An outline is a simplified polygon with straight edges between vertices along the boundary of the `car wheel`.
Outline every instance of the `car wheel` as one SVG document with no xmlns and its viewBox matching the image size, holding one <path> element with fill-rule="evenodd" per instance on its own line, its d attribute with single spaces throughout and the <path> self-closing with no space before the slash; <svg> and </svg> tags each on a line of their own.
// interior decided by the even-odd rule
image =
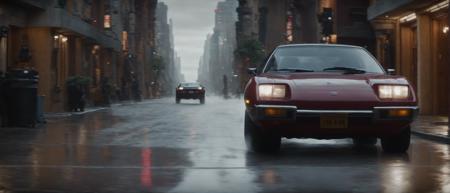
<svg viewBox="0 0 450 193">
<path fill-rule="evenodd" d="M 176 104 L 179 104 L 181 100 L 182 99 L 176 98 Z"/>
<path fill-rule="evenodd" d="M 403 153 L 407 151 L 409 147 L 410 143 L 410 127 L 407 128 L 399 134 L 394 136 L 386 137 L 381 139 L 381 144 L 384 151 L 390 153 Z"/>
<path fill-rule="evenodd" d="M 201 104 L 205 104 L 205 98 L 203 96 L 201 99 L 200 97 L 200 102 Z"/>
<path fill-rule="evenodd" d="M 359 147 L 371 147 L 375 145 L 376 145 L 377 141 L 377 138 L 353 138 L 353 142 L 354 146 Z"/>
<path fill-rule="evenodd" d="M 255 152 L 260 153 L 272 153 L 276 152 L 280 149 L 281 143 L 281 139 L 279 136 L 275 135 L 270 135 L 270 133 L 263 133 L 257 125 L 253 123 L 248 114 L 246 112 L 245 117 L 245 122 L 244 129 L 245 141 L 248 149 Z"/>
</svg>

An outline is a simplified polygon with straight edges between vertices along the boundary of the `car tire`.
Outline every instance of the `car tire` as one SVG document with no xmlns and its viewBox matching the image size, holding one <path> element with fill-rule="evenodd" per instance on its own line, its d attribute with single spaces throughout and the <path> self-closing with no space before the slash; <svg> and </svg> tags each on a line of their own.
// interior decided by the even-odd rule
<svg viewBox="0 0 450 193">
<path fill-rule="evenodd" d="M 179 104 L 181 100 L 182 99 L 176 98 L 176 104 Z"/>
<path fill-rule="evenodd" d="M 370 137 L 366 138 L 353 138 L 352 140 L 355 147 L 373 147 L 377 142 L 377 138 L 373 138 Z"/>
<path fill-rule="evenodd" d="M 203 98 L 200 98 L 200 102 L 201 104 L 205 104 L 205 97 L 201 97 Z"/>
<path fill-rule="evenodd" d="M 282 138 L 277 135 L 272 135 L 269 133 L 263 133 L 259 127 L 252 121 L 247 113 L 246 112 L 245 117 L 244 132 L 246 145 L 248 150 L 258 153 L 274 153 L 278 151 L 279 151 L 281 144 L 281 139 Z"/>
<path fill-rule="evenodd" d="M 382 138 L 381 139 L 381 144 L 384 151 L 388 153 L 403 153 L 407 151 L 409 147 L 411 134 L 410 127 L 404 129 L 400 134 L 393 136 Z"/>
</svg>

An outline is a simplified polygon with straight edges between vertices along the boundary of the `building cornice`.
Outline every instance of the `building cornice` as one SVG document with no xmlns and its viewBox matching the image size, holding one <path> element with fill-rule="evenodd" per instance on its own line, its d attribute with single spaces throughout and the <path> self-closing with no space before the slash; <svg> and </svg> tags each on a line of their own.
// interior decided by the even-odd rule
<svg viewBox="0 0 450 193">
<path fill-rule="evenodd" d="M 79 34 L 93 40 L 100 45 L 106 48 L 110 48 L 116 51 L 120 51 L 121 49 L 120 41 L 119 40 L 107 35 L 107 33 L 84 21 L 80 18 L 69 14 L 65 9 L 57 8 L 49 8 L 44 11 L 31 14 L 30 15 L 33 19 L 29 19 L 27 26 L 32 27 L 46 27 L 61 28 L 65 30 Z"/>
</svg>

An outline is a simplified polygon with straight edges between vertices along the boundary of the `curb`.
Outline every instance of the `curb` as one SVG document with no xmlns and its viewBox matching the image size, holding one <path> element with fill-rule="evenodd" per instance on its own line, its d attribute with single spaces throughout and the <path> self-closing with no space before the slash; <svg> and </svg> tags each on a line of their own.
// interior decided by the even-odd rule
<svg viewBox="0 0 450 193">
<path fill-rule="evenodd" d="M 52 113 L 48 113 L 44 114 L 45 119 L 60 118 L 69 117 L 73 116 L 77 116 L 86 114 L 112 108 L 117 107 L 132 105 L 136 105 L 143 104 L 152 103 L 147 100 L 143 100 L 138 102 L 128 101 L 120 103 L 115 103 L 110 105 L 112 106 L 108 107 L 101 107 L 89 109 L 84 110 L 86 111 L 80 112 L 70 112 Z"/>
<path fill-rule="evenodd" d="M 81 112 L 72 112 L 58 113 L 54 113 L 46 114 L 44 115 L 45 119 L 60 118 L 65 117 L 69 117 L 73 116 L 82 115 L 98 111 L 107 109 L 110 107 L 100 107 L 102 108 L 86 109 L 85 111 Z"/>
<path fill-rule="evenodd" d="M 415 135 L 424 139 L 427 139 L 433 141 L 440 142 L 438 143 L 450 144 L 450 137 L 442 135 L 437 134 L 433 134 L 420 131 L 415 130 L 411 130 L 411 133 Z"/>
</svg>

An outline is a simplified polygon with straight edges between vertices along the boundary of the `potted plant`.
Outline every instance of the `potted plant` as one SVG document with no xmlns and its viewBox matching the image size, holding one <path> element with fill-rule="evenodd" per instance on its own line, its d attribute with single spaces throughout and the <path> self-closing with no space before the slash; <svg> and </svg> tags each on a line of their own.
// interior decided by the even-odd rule
<svg viewBox="0 0 450 193">
<path fill-rule="evenodd" d="M 69 110 L 72 111 L 84 111 L 86 100 L 85 96 L 86 94 L 86 87 L 90 84 L 91 80 L 91 78 L 84 76 L 72 76 L 67 79 L 66 84 L 68 90 L 67 95 L 68 93 L 68 100 Z"/>
</svg>

